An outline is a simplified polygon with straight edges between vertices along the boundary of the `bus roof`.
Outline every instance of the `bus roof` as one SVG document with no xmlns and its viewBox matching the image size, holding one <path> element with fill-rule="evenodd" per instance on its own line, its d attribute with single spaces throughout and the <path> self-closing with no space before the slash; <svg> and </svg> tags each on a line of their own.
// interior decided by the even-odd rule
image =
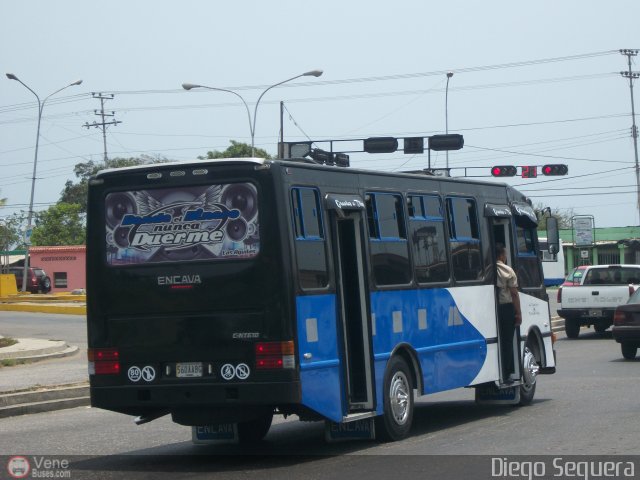
<svg viewBox="0 0 640 480">
<path fill-rule="evenodd" d="M 154 167 L 175 166 L 190 166 L 201 165 L 206 162 L 215 161 L 216 163 L 227 164 L 247 163 L 258 164 L 263 164 L 270 161 L 262 158 L 252 157 L 250 158 L 231 158 L 219 159 L 191 160 L 175 161 L 137 165 L 122 167 L 104 169 L 97 172 L 95 176 L 98 177 L 107 174 L 115 173 L 123 171 L 129 171 L 142 170 Z"/>
<path fill-rule="evenodd" d="M 337 172 L 362 173 L 397 177 L 424 178 L 445 182 L 465 183 L 479 185 L 484 185 L 506 189 L 510 194 L 512 200 L 526 200 L 526 196 L 511 186 L 503 182 L 489 182 L 485 180 L 472 179 L 465 177 L 450 177 L 434 176 L 414 171 L 408 172 L 394 172 L 348 167 L 342 167 L 319 164 L 307 159 L 267 159 L 255 157 L 244 157 L 242 158 L 232 158 L 174 161 L 105 169 L 98 172 L 95 177 L 98 178 L 104 175 L 116 174 L 120 172 L 137 171 L 155 168 L 163 168 L 179 166 L 200 166 L 213 163 L 220 165 L 240 165 L 244 164 L 253 165 L 279 164 L 287 167 L 306 168 Z"/>
</svg>

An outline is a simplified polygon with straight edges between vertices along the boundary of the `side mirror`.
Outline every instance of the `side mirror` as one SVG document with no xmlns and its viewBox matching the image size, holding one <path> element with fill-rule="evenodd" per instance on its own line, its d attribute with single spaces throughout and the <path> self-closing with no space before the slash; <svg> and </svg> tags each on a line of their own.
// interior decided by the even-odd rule
<svg viewBox="0 0 640 480">
<path fill-rule="evenodd" d="M 554 255 L 559 252 L 559 242 L 560 244 L 559 236 L 558 223 L 557 218 L 551 216 L 546 219 L 547 242 L 548 246 L 548 252 Z"/>
</svg>

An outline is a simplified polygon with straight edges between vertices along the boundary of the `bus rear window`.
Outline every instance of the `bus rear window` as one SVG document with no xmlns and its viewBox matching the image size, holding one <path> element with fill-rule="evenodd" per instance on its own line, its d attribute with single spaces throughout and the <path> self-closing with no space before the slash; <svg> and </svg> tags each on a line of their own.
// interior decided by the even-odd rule
<svg viewBox="0 0 640 480">
<path fill-rule="evenodd" d="M 259 252 L 260 242 L 258 228 L 258 201 L 256 187 L 249 183 L 232 183 L 201 186 L 138 190 L 109 193 L 105 196 L 106 250 L 106 260 L 109 265 L 127 265 L 226 259 L 245 259 L 255 257 Z"/>
</svg>

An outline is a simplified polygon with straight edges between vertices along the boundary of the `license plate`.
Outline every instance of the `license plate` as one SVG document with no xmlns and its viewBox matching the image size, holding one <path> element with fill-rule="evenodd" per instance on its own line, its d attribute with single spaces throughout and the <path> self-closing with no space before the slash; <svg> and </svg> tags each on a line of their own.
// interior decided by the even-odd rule
<svg viewBox="0 0 640 480">
<path fill-rule="evenodd" d="M 594 317 L 601 317 L 602 315 L 602 310 L 592 309 L 593 310 L 589 310 L 589 316 Z"/>
<path fill-rule="evenodd" d="M 201 362 L 188 362 L 184 363 L 176 363 L 176 377 L 181 378 L 202 377 L 203 373 L 203 367 Z"/>
</svg>

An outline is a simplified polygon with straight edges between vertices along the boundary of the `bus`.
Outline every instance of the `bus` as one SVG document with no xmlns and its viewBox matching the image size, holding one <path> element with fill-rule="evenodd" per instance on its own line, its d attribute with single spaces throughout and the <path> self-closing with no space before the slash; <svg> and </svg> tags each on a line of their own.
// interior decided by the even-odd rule
<svg viewBox="0 0 640 480">
<path fill-rule="evenodd" d="M 359 422 L 381 440 L 399 440 L 409 435 L 414 413 L 414 397 L 465 387 L 474 387 L 477 401 L 529 404 L 534 397 L 538 376 L 555 372 L 555 351 L 536 230 L 538 218 L 526 197 L 508 185 L 411 173 L 385 173 L 292 160 L 247 158 L 156 164 L 101 171 L 89 181 L 87 233 L 87 312 L 91 406 L 134 416 L 139 424 L 170 414 L 175 423 L 193 427 L 194 437 L 209 432 L 231 432 L 236 441 L 258 441 L 267 434 L 274 414 L 297 415 L 302 421 L 326 421 L 333 429 Z M 497 321 L 495 243 L 503 243 L 518 277 L 523 319 L 517 337 L 500 340 Z M 519 381 L 502 377 L 499 341 L 513 343 Z"/>
<path fill-rule="evenodd" d="M 558 252 L 554 254 L 549 253 L 548 248 L 547 239 L 542 236 L 539 240 L 545 286 L 549 287 L 561 285 L 564 281 L 566 276 L 565 271 L 564 253 L 563 249 L 562 240 L 559 240 L 559 245 Z"/>
</svg>

